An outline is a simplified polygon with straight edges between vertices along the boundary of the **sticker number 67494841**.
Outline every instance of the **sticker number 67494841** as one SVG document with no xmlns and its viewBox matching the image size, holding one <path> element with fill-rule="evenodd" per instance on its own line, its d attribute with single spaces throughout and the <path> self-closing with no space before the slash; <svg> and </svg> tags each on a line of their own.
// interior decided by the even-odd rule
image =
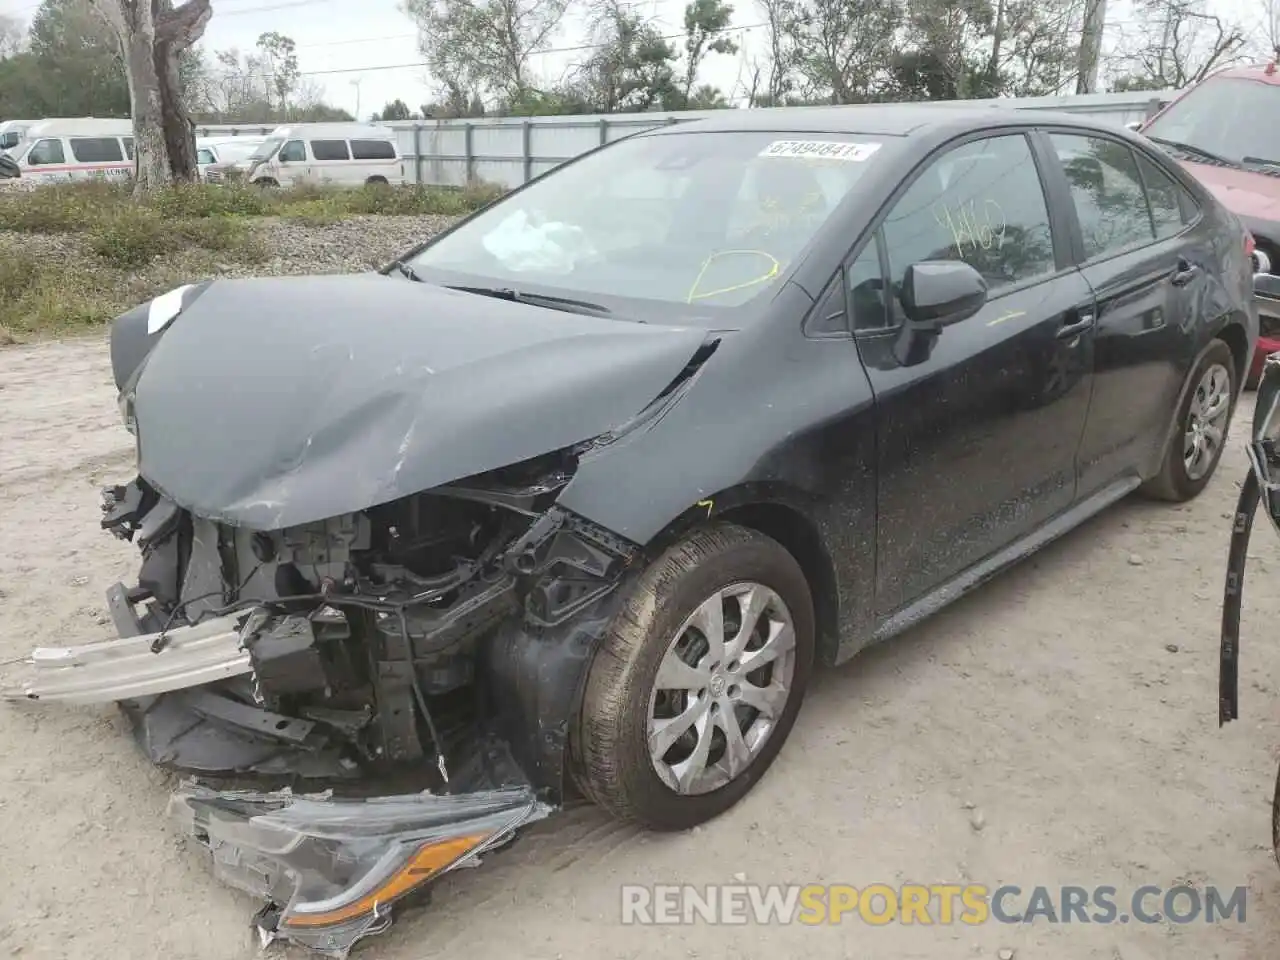
<svg viewBox="0 0 1280 960">
<path fill-rule="evenodd" d="M 854 142 L 799 140 L 778 140 L 770 143 L 758 156 L 762 157 L 816 159 L 858 162 L 865 161 L 881 148 L 881 142 Z"/>
</svg>

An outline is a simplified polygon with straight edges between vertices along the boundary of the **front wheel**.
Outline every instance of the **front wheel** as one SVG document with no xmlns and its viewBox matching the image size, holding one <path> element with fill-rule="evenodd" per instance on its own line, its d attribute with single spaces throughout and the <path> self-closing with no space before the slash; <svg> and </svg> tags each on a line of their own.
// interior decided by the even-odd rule
<svg viewBox="0 0 1280 960">
<path fill-rule="evenodd" d="M 1216 339 L 1197 364 L 1190 377 L 1191 388 L 1183 399 L 1178 411 L 1175 432 L 1160 473 L 1144 486 L 1144 491 L 1155 498 L 1176 502 L 1184 502 L 1197 496 L 1209 482 L 1221 457 L 1236 398 L 1235 361 L 1227 343 Z"/>
<path fill-rule="evenodd" d="M 615 816 L 661 830 L 684 830 L 713 818 L 737 803 L 767 771 L 794 725 L 812 669 L 815 641 L 813 604 L 807 580 L 795 558 L 772 538 L 735 525 L 719 524 L 696 531 L 663 553 L 640 577 L 605 636 L 589 670 L 581 711 L 570 738 L 574 775 L 583 793 Z"/>
</svg>

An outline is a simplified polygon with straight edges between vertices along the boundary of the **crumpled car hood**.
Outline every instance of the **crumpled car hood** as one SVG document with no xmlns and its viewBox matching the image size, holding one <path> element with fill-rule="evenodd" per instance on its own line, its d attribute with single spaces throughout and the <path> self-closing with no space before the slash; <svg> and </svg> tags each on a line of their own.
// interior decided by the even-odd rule
<svg viewBox="0 0 1280 960">
<path fill-rule="evenodd" d="M 591 439 L 624 423 L 658 395 L 683 369 L 704 339 L 705 331 L 575 315 L 375 274 L 217 281 L 184 298 L 181 312 L 154 339 L 133 389 L 140 474 L 167 497 L 199 516 L 253 529 L 278 529 L 349 513 Z"/>
</svg>

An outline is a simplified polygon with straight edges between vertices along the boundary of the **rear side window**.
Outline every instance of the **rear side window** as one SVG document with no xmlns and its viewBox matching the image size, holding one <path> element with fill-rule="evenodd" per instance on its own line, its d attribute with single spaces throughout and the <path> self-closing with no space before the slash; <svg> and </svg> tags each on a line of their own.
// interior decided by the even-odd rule
<svg viewBox="0 0 1280 960">
<path fill-rule="evenodd" d="M 350 145 L 352 158 L 356 160 L 394 160 L 398 156 L 395 147 L 390 141 L 378 140 L 351 140 Z"/>
<path fill-rule="evenodd" d="M 1106 138 L 1076 135 L 1050 134 L 1051 142 L 1064 168 L 1080 224 L 1086 257 L 1091 259 L 1154 241 L 1155 234 L 1140 173 L 1133 153 L 1127 145 Z"/>
<path fill-rule="evenodd" d="M 1194 199 L 1184 196 L 1185 192 L 1172 178 L 1149 159 L 1138 153 L 1137 162 L 1145 186 L 1156 236 L 1161 239 L 1177 234 L 1191 218 L 1184 213 L 1194 209 Z"/>
<path fill-rule="evenodd" d="M 124 157 L 120 141 L 116 138 L 70 138 L 70 145 L 72 153 L 78 162 L 87 163 L 98 163 L 119 162 L 123 161 Z"/>
<path fill-rule="evenodd" d="M 40 165 L 61 164 L 65 163 L 65 155 L 62 142 L 56 139 L 45 139 L 37 142 L 29 151 L 25 161 L 32 166 Z"/>
<path fill-rule="evenodd" d="M 310 145 L 313 158 L 317 161 L 342 161 L 350 159 L 346 140 L 312 140 Z"/>
<path fill-rule="evenodd" d="M 924 260 L 960 260 L 973 266 L 994 289 L 1055 272 L 1056 266 L 1046 199 L 1029 143 L 1023 134 L 1008 134 L 969 142 L 945 153 L 931 164 L 898 201 L 882 226 L 893 284 L 900 284 L 908 266 Z"/>
</svg>

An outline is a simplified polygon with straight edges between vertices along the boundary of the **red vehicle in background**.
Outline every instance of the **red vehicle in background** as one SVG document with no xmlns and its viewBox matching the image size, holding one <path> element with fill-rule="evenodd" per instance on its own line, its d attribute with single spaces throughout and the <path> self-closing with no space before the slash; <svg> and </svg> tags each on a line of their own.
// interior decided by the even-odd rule
<svg viewBox="0 0 1280 960">
<path fill-rule="evenodd" d="M 1256 386 L 1266 356 L 1280 350 L 1280 278 L 1271 271 L 1280 268 L 1280 70 L 1275 62 L 1265 65 L 1230 67 L 1209 75 L 1136 128 L 1166 149 L 1240 218 L 1254 238 L 1255 284 L 1260 323 L 1260 334 L 1246 386 Z"/>
</svg>

